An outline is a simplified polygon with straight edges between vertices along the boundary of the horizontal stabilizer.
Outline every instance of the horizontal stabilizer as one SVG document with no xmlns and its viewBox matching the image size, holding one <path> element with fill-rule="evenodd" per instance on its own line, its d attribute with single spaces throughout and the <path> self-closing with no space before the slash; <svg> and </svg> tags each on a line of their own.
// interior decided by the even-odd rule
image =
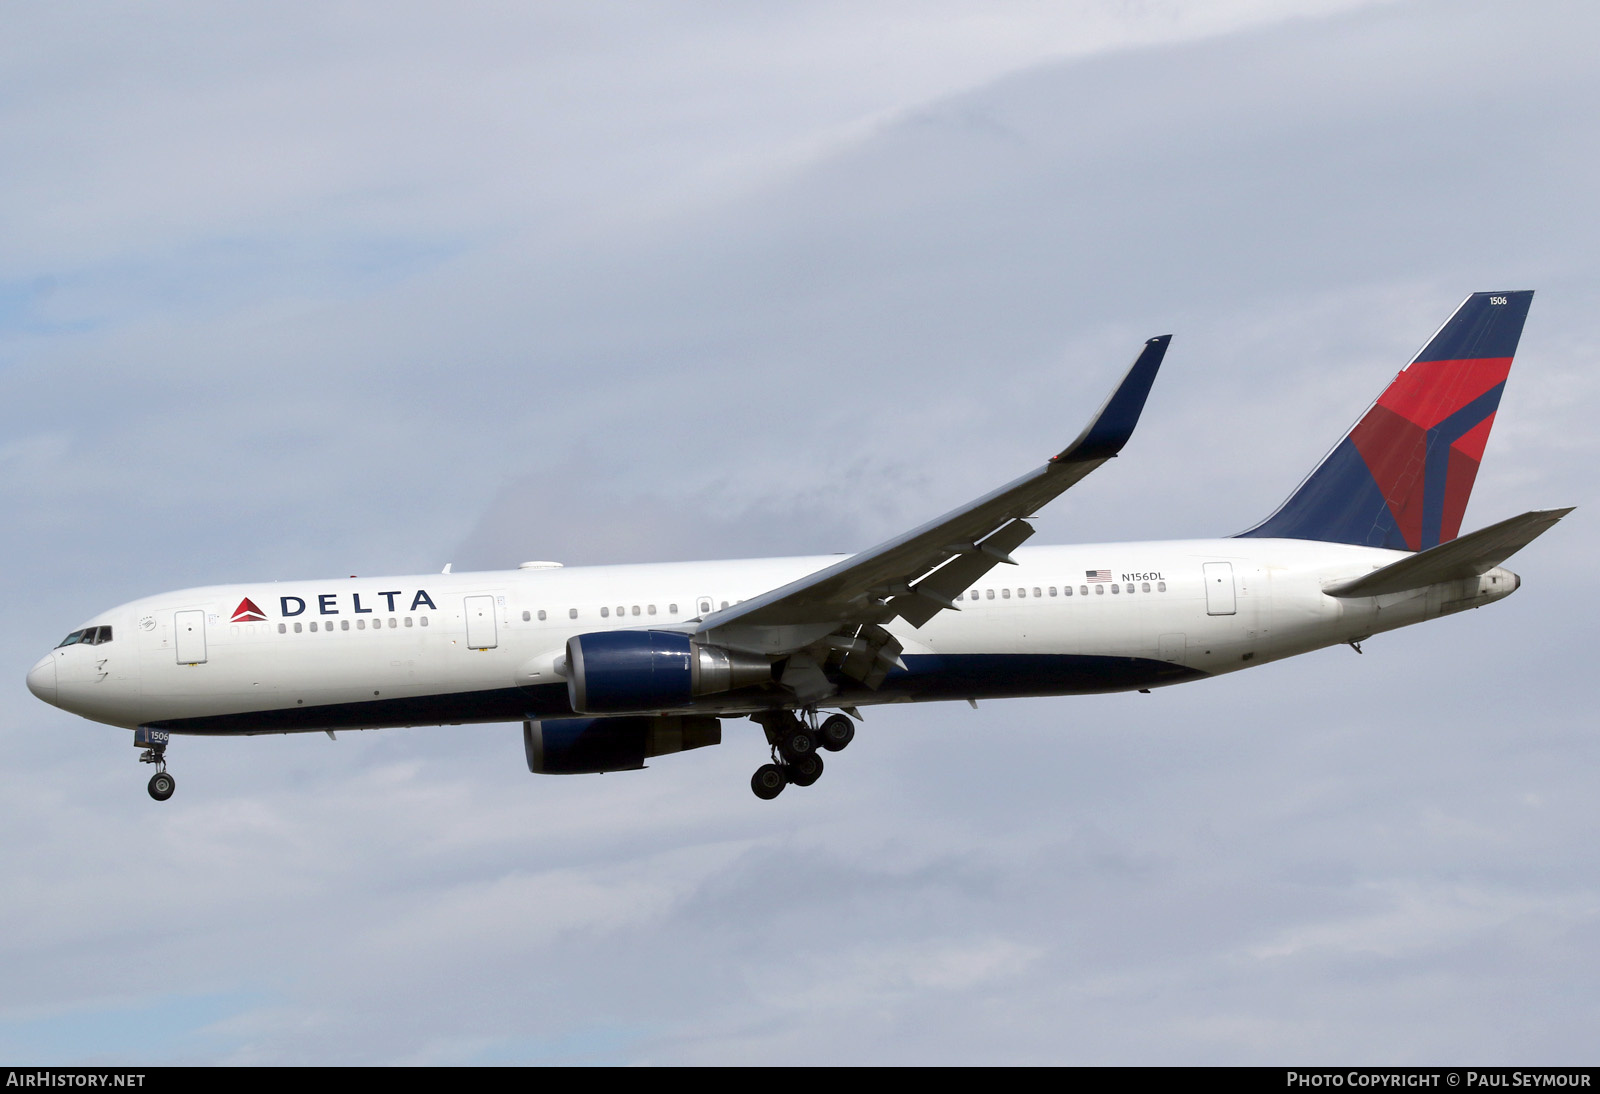
<svg viewBox="0 0 1600 1094">
<path fill-rule="evenodd" d="M 1551 527 L 1573 509 L 1569 508 L 1533 511 L 1508 519 L 1406 558 L 1361 577 L 1332 586 L 1324 590 L 1329 595 L 1341 598 L 1375 596 L 1421 588 L 1443 582 L 1477 577 L 1496 567 Z"/>
</svg>

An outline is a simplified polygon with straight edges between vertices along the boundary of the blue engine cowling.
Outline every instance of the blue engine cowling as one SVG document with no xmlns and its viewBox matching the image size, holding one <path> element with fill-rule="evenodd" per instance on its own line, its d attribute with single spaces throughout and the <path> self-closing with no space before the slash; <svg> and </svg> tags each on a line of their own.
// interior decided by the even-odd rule
<svg viewBox="0 0 1600 1094">
<path fill-rule="evenodd" d="M 692 705 L 695 698 L 771 681 L 772 666 L 766 657 L 699 645 L 684 633 L 652 630 L 621 630 L 583 634 L 569 639 L 565 656 L 570 706 L 576 712 L 604 714 L 680 710 Z"/>
<path fill-rule="evenodd" d="M 529 771 L 540 774 L 574 774 L 639 769 L 649 757 L 717 744 L 721 741 L 720 722 L 714 717 L 702 715 L 556 719 L 524 722 L 524 742 Z"/>
</svg>

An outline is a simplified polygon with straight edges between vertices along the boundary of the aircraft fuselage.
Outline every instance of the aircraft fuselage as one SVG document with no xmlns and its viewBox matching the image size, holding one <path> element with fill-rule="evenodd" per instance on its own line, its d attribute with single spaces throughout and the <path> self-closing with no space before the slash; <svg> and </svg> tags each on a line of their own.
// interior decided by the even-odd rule
<svg viewBox="0 0 1600 1094">
<path fill-rule="evenodd" d="M 142 725 L 179 733 L 260 733 L 572 717 L 563 659 L 569 637 L 600 631 L 679 625 L 839 562 L 839 555 L 753 560 L 564 568 L 210 586 L 139 599 L 96 616 L 80 629 L 110 627 L 110 641 L 58 646 L 28 674 L 34 694 L 85 718 L 130 728 Z M 1093 693 L 1157 687 L 1246 668 L 1491 602 L 1513 592 L 1519 580 L 1506 569 L 1382 597 L 1335 598 L 1322 589 L 1395 562 L 1404 552 L 1308 541 L 1233 539 L 1021 548 L 1014 566 L 998 566 L 920 629 L 894 619 L 883 625 L 904 647 L 899 666 L 872 690 L 844 678 L 826 706 L 863 706 L 889 702 Z M 759 685 L 699 698 L 677 709 L 730 716 L 795 704 L 780 688 Z"/>
</svg>

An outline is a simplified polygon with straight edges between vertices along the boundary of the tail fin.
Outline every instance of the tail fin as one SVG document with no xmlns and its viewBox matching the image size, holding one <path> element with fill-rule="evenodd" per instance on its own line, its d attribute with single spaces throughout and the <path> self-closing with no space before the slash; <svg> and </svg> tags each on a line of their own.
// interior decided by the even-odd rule
<svg viewBox="0 0 1600 1094">
<path fill-rule="evenodd" d="M 1472 294 L 1380 396 L 1350 432 L 1269 518 L 1238 536 L 1306 539 L 1417 551 L 1453 540 L 1457 535 L 1533 294 L 1532 291 Z"/>
</svg>

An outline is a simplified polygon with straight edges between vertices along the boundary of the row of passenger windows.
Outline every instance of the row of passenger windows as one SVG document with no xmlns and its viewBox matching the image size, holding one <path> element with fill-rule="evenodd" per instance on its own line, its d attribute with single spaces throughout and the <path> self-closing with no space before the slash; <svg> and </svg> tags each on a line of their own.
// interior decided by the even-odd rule
<svg viewBox="0 0 1600 1094">
<path fill-rule="evenodd" d="M 1098 583 L 1093 586 L 1093 595 L 1105 595 L 1108 589 L 1112 595 L 1159 592 L 1167 592 L 1167 582 L 1158 581 L 1153 584 L 1149 582 L 1131 583 Z M 623 617 L 654 616 L 658 613 L 656 604 L 636 605 L 602 606 L 599 610 L 600 618 Z M 1031 587 L 1031 596 L 1035 598 L 1085 596 L 1091 595 L 1090 585 L 1082 584 L 1075 589 L 1071 586 Z M 997 599 L 997 589 L 970 589 L 963 598 L 971 601 Z M 1029 598 L 1030 587 L 1008 588 L 998 589 L 998 599 Z M 545 608 L 536 611 L 524 610 L 521 614 L 522 622 L 547 621 L 550 615 Z M 713 601 L 703 599 L 698 606 L 702 615 L 714 610 Z M 679 604 L 670 602 L 667 606 L 667 615 L 676 617 L 679 612 Z M 580 615 L 578 608 L 568 608 L 566 616 L 575 621 Z M 720 607 L 725 610 L 729 605 L 729 601 L 722 601 Z"/>
<path fill-rule="evenodd" d="M 639 605 L 602 606 L 598 611 L 602 618 L 635 616 L 656 616 L 656 604 Z M 72 633 L 59 645 L 104 643 L 111 640 L 111 627 L 98 627 Z M 1075 595 L 1074 587 L 1068 586 L 1031 587 L 1031 596 L 1040 598 Z M 387 628 L 429 626 L 428 616 L 402 617 L 388 616 Z M 304 628 L 315 634 L 320 629 L 317 620 L 304 624 L 296 620 L 293 624 L 277 623 L 278 634 L 287 633 L 291 625 L 294 633 L 302 633 Z M 992 589 L 970 589 L 963 597 L 971 601 L 997 599 L 997 590 Z M 998 589 L 998 599 L 1027 598 L 1030 594 L 1028 587 Z M 1137 587 L 1142 593 L 1167 592 L 1166 581 L 1142 582 Z M 548 621 L 548 610 L 521 611 L 523 622 Z M 1109 583 L 1110 594 L 1135 593 L 1136 583 Z M 337 620 L 340 631 L 351 631 L 351 619 Z M 669 616 L 679 615 L 678 603 L 669 603 L 666 610 Z M 1107 583 L 1093 585 L 1094 595 L 1106 594 Z M 1090 585 L 1077 586 L 1076 595 L 1090 596 Z M 332 632 L 336 621 L 328 620 L 321 623 L 322 631 Z M 367 630 L 368 620 L 355 619 L 355 630 Z M 699 605 L 702 614 L 712 611 L 712 601 L 704 601 Z M 371 620 L 371 630 L 384 628 L 384 618 Z M 568 619 L 579 619 L 579 608 L 568 608 Z M 722 601 L 721 608 L 728 608 L 728 601 Z"/>
<path fill-rule="evenodd" d="M 974 588 L 966 594 L 966 599 L 974 601 L 981 599 L 996 600 L 996 589 L 979 590 Z M 1153 588 L 1151 582 L 1140 582 L 1137 587 L 1141 593 L 1167 592 L 1166 581 L 1157 581 Z M 1109 583 L 1110 594 L 1135 594 L 1136 583 L 1124 583 Z M 1054 586 L 1044 587 L 1032 587 L 1031 594 L 1034 598 L 1058 597 L 1058 588 Z M 1106 582 L 1093 585 L 1094 595 L 1104 595 L 1107 590 Z M 1011 587 L 998 590 L 1000 599 L 1010 599 L 1014 595 Z M 1029 589 L 1025 587 L 1015 588 L 1015 596 L 1020 599 L 1029 597 Z M 1069 585 L 1060 588 L 1060 595 L 1070 597 L 1074 595 L 1074 588 Z M 1086 584 L 1077 587 L 1077 595 L 1090 596 L 1090 586 Z"/>
<path fill-rule="evenodd" d="M 403 617 L 403 622 L 399 617 L 389 616 L 387 620 L 387 627 L 394 630 L 403 625 L 408 628 L 413 626 L 414 622 L 411 616 Z M 376 618 L 371 621 L 371 629 L 376 631 L 384 628 L 384 619 Z M 354 630 L 367 630 L 368 620 L 357 618 Z M 335 629 L 335 621 L 327 620 L 322 623 L 322 631 L 331 632 Z M 347 631 L 351 630 L 351 621 L 347 619 L 338 620 L 340 630 Z M 312 621 L 303 626 L 314 634 L 320 629 L 317 621 Z M 280 622 L 276 625 L 279 634 L 287 633 L 290 624 Z M 425 627 L 429 626 L 429 619 L 426 615 L 417 618 L 416 624 Z M 302 633 L 303 625 L 298 621 L 292 623 L 293 633 Z"/>
<path fill-rule="evenodd" d="M 643 615 L 653 616 L 657 615 L 657 607 L 654 603 L 647 605 L 618 606 L 614 609 L 615 615 L 620 618 L 628 615 L 637 616 Z M 521 613 L 522 622 L 530 622 L 536 613 L 537 620 L 542 622 L 548 620 L 547 610 L 541 609 L 535 613 L 525 610 Z M 599 610 L 599 615 L 603 618 L 610 618 L 614 610 L 608 606 L 602 606 Z M 667 614 L 673 616 L 678 614 L 679 608 L 675 602 L 667 605 Z M 569 619 L 579 619 L 579 609 L 570 607 L 567 611 Z M 723 607 L 727 606 L 725 601 Z"/>
</svg>

